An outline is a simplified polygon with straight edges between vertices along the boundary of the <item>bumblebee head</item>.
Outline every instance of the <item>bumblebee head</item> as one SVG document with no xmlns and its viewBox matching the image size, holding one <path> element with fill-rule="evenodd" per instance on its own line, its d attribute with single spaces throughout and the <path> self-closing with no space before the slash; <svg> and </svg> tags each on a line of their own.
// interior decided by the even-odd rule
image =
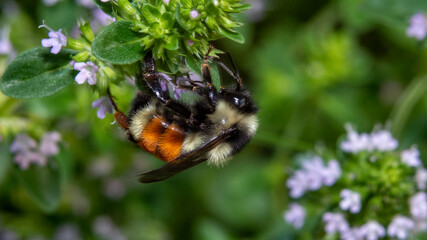
<svg viewBox="0 0 427 240">
<path fill-rule="evenodd" d="M 243 88 L 233 89 L 221 89 L 219 92 L 220 98 L 227 102 L 227 103 L 235 108 L 240 112 L 247 114 L 252 114 L 257 113 L 258 109 L 251 97 L 250 92 L 242 87 Z"/>
</svg>

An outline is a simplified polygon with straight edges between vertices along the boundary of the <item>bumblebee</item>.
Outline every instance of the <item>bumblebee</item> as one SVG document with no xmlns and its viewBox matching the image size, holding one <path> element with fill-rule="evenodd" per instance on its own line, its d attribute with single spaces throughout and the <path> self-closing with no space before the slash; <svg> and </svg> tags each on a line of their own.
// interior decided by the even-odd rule
<svg viewBox="0 0 427 240">
<path fill-rule="evenodd" d="M 127 116 L 117 108 L 110 91 L 108 93 L 115 110 L 114 117 L 119 126 L 125 130 L 129 140 L 135 143 L 144 150 L 153 154 L 167 163 L 160 168 L 140 174 L 139 181 L 145 183 L 160 181 L 205 161 L 210 165 L 221 166 L 244 147 L 253 137 L 258 127 L 258 120 L 256 114 L 258 109 L 251 97 L 250 93 L 243 85 L 237 70 L 235 75 L 223 63 L 219 64 L 230 73 L 237 83 L 235 87 L 227 88 L 222 88 L 218 91 L 212 83 L 211 72 L 208 62 L 209 51 L 206 55 L 201 66 L 202 84 L 196 84 L 176 85 L 177 88 L 192 91 L 201 98 L 192 104 L 184 104 L 170 97 L 168 90 L 161 86 L 161 79 L 156 67 L 152 54 L 148 52 L 141 64 L 141 71 L 138 78 L 145 82 L 151 91 L 147 93 L 138 92 L 131 105 L 130 111 Z"/>
</svg>

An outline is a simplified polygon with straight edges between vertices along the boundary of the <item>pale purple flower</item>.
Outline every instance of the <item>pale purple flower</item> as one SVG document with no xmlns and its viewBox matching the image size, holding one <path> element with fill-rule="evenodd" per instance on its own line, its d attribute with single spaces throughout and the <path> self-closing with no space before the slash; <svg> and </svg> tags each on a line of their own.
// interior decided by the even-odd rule
<svg viewBox="0 0 427 240">
<path fill-rule="evenodd" d="M 427 19 L 425 15 L 421 13 L 416 13 L 418 14 L 413 15 L 410 20 L 410 25 L 407 29 L 406 32 L 407 36 L 416 38 L 418 40 L 422 40 L 426 37 L 427 33 Z"/>
<path fill-rule="evenodd" d="M 82 6 L 87 8 L 91 8 L 95 7 L 95 5 L 93 1 L 94 0 L 76 0 L 78 4 Z"/>
<path fill-rule="evenodd" d="M 106 112 L 111 113 L 109 114 L 113 113 L 113 106 L 109 98 L 107 97 L 101 97 L 100 99 L 96 100 L 92 103 L 92 108 L 98 108 L 97 113 L 97 117 L 101 119 L 104 119 L 106 115 Z"/>
<path fill-rule="evenodd" d="M 414 218 L 421 219 L 427 219 L 427 194 L 424 192 L 418 192 L 409 199 L 409 205 L 411 214 Z"/>
<path fill-rule="evenodd" d="M 55 31 L 50 28 L 43 23 L 43 25 L 40 25 L 39 28 L 44 27 L 48 29 L 50 31 L 48 35 L 50 37 L 47 39 L 42 39 L 41 44 L 44 47 L 50 48 L 51 46 L 51 53 L 53 54 L 57 54 L 60 52 L 61 48 L 67 45 L 67 38 L 62 32 L 62 28 L 57 31 Z"/>
<path fill-rule="evenodd" d="M 390 237 L 395 237 L 398 239 L 407 239 L 409 235 L 410 232 L 414 229 L 415 225 L 414 221 L 409 218 L 404 216 L 398 215 L 393 218 L 392 222 L 388 225 L 387 232 Z"/>
<path fill-rule="evenodd" d="M 75 80 L 78 84 L 82 84 L 87 81 L 89 85 L 93 85 L 96 84 L 97 78 L 97 73 L 99 68 L 93 63 L 91 62 L 78 62 L 74 63 L 74 69 L 80 71 L 77 75 L 76 74 Z"/>
<path fill-rule="evenodd" d="M 80 232 L 77 226 L 73 224 L 63 224 L 65 225 L 60 226 L 56 231 L 53 238 L 55 240 L 81 240 L 82 238 L 80 234 Z"/>
<path fill-rule="evenodd" d="M 301 170 L 296 170 L 298 171 L 295 171 L 294 175 L 287 179 L 286 185 L 290 190 L 290 196 L 293 198 L 298 198 L 302 196 L 305 192 L 307 189 L 308 185 L 306 176 L 305 172 Z"/>
<path fill-rule="evenodd" d="M 125 240 L 127 239 L 125 235 L 117 228 L 113 222 L 110 217 L 105 216 L 101 216 L 96 218 L 93 224 L 93 230 L 95 234 L 106 240 Z"/>
<path fill-rule="evenodd" d="M 52 156 L 58 154 L 59 152 L 58 142 L 61 140 L 61 137 L 59 133 L 57 132 L 48 132 L 42 137 L 39 150 L 41 151 L 39 152 L 43 154 L 46 156 Z"/>
<path fill-rule="evenodd" d="M 92 161 L 91 161 L 87 169 L 90 176 L 97 178 L 108 176 L 112 171 L 114 167 L 114 165 L 111 159 L 110 158 L 102 157 Z"/>
<path fill-rule="evenodd" d="M 199 12 L 197 10 L 194 10 L 190 11 L 190 18 L 194 20 L 195 19 L 199 16 Z"/>
<path fill-rule="evenodd" d="M 416 184 L 420 191 L 421 190 L 426 190 L 427 174 L 427 169 L 422 168 L 418 168 L 415 176 L 415 180 Z"/>
<path fill-rule="evenodd" d="M 315 155 L 312 159 L 304 161 L 302 165 L 304 170 L 306 174 L 307 184 L 308 189 L 312 190 L 312 191 L 320 189 L 322 185 L 324 173 L 323 172 L 324 168 L 323 161 L 320 157 L 316 156 Z"/>
<path fill-rule="evenodd" d="M 126 193 L 126 189 L 125 185 L 122 180 L 116 179 L 108 179 L 104 184 L 104 193 L 109 199 L 116 200 L 120 200 Z"/>
<path fill-rule="evenodd" d="M 25 152 L 36 148 L 37 142 L 32 138 L 25 134 L 19 134 L 15 136 L 14 140 L 11 145 L 10 150 L 13 153 L 21 152 Z"/>
<path fill-rule="evenodd" d="M 14 53 L 14 50 L 9 38 L 9 34 L 10 28 L 8 27 L 4 27 L 0 29 L 0 55 L 10 55 Z"/>
<path fill-rule="evenodd" d="M 327 167 L 323 169 L 323 184 L 327 186 L 332 186 L 341 176 L 341 169 L 339 164 L 337 160 L 330 160 L 328 163 Z"/>
<path fill-rule="evenodd" d="M 385 130 L 379 130 L 381 131 L 373 132 L 370 134 L 371 146 L 374 150 L 383 151 L 391 151 L 396 149 L 398 145 L 398 140 L 394 139 L 390 132 Z"/>
<path fill-rule="evenodd" d="M 247 10 L 246 13 L 248 16 L 250 21 L 254 22 L 258 22 L 264 18 L 266 11 L 266 1 L 264 0 L 248 0 L 245 2 L 251 5 L 251 9 Z"/>
<path fill-rule="evenodd" d="M 384 227 L 382 225 L 375 221 L 370 221 L 360 227 L 360 233 L 363 238 L 363 239 L 370 240 L 376 240 L 385 236 L 386 232 Z"/>
<path fill-rule="evenodd" d="M 108 2 L 112 0 L 110 0 L 100 0 L 103 2 Z"/>
<path fill-rule="evenodd" d="M 113 22 L 115 22 L 115 18 L 112 17 L 104 12 L 100 9 L 99 8 L 95 8 L 92 12 L 93 20 L 92 19 L 91 24 L 92 30 L 93 28 L 95 32 L 99 31 L 101 28 Z"/>
<path fill-rule="evenodd" d="M 348 230 L 341 233 L 340 238 L 342 240 L 362 240 L 363 238 L 362 234 L 359 227 L 354 227 L 349 229 Z"/>
<path fill-rule="evenodd" d="M 368 149 L 370 144 L 370 140 L 369 135 L 365 133 L 359 134 L 349 125 L 347 123 L 346 127 L 347 133 L 347 138 L 345 141 L 341 142 L 341 148 L 344 152 L 357 153 Z"/>
<path fill-rule="evenodd" d="M 342 233 L 343 233 L 349 230 L 349 225 L 345 218 L 343 214 L 339 213 L 334 213 L 328 212 L 324 214 L 322 218 L 325 223 L 325 231 L 327 234 Z"/>
<path fill-rule="evenodd" d="M 41 166 L 43 166 L 47 163 L 47 159 L 46 156 L 38 152 L 34 151 L 23 151 L 15 154 L 14 158 L 14 162 L 19 165 L 22 170 L 24 170 L 28 169 L 31 163 L 35 163 Z"/>
<path fill-rule="evenodd" d="M 420 153 L 418 149 L 414 146 L 409 149 L 402 151 L 401 156 L 402 162 L 406 164 L 411 167 L 418 167 L 422 165 L 422 163 L 419 157 Z"/>
<path fill-rule="evenodd" d="M 191 47 L 192 46 L 194 45 L 194 41 L 190 40 L 192 39 L 187 39 L 189 40 L 186 40 L 186 44 Z"/>
<path fill-rule="evenodd" d="M 296 203 L 291 203 L 289 207 L 289 210 L 284 214 L 284 218 L 286 222 L 293 225 L 295 229 L 300 229 L 304 224 L 306 213 L 304 208 L 300 205 Z"/>
<path fill-rule="evenodd" d="M 418 219 L 414 218 L 413 220 L 415 225 L 413 231 L 416 233 L 423 232 L 427 231 L 427 221 L 424 219 Z"/>
<path fill-rule="evenodd" d="M 48 6 L 52 6 L 56 4 L 56 3 L 60 1 L 61 0 L 42 0 L 45 5 Z"/>
<path fill-rule="evenodd" d="M 163 1 L 165 5 L 169 5 L 170 0 L 163 0 Z"/>
<path fill-rule="evenodd" d="M 340 194 L 341 198 L 340 204 L 339 204 L 342 210 L 348 210 L 352 213 L 354 214 L 360 212 L 361 208 L 361 196 L 359 193 L 352 191 L 348 189 L 343 189 Z"/>
</svg>

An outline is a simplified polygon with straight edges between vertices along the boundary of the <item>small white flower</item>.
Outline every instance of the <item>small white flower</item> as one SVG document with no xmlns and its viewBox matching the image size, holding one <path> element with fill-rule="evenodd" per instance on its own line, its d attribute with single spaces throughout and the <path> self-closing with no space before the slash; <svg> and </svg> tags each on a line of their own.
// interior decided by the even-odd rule
<svg viewBox="0 0 427 240">
<path fill-rule="evenodd" d="M 330 160 L 326 168 L 324 168 L 323 173 L 323 184 L 327 186 L 332 186 L 341 176 L 341 169 L 339 164 L 337 160 Z"/>
<path fill-rule="evenodd" d="M 199 15 L 198 11 L 194 10 L 193 9 L 190 13 L 190 18 L 194 20 L 195 19 L 199 16 Z"/>
<path fill-rule="evenodd" d="M 325 231 L 327 234 L 342 233 L 343 233 L 349 230 L 349 225 L 345 218 L 343 214 L 339 213 L 334 213 L 328 212 L 324 214 L 322 218 L 325 223 L 326 223 L 325 227 Z"/>
<path fill-rule="evenodd" d="M 50 37 L 47 39 L 42 39 L 41 44 L 44 47 L 50 48 L 51 46 L 51 53 L 54 54 L 58 54 L 60 51 L 62 47 L 67 45 L 67 37 L 62 33 L 62 29 L 60 29 L 57 31 L 55 31 L 50 28 L 44 24 L 42 25 L 40 25 L 39 28 L 44 27 L 48 29 L 50 31 L 48 35 Z"/>
<path fill-rule="evenodd" d="M 101 97 L 100 99 L 96 100 L 92 103 L 92 108 L 98 108 L 97 115 L 98 118 L 103 119 L 105 118 L 106 114 L 106 112 L 111 113 L 109 114 L 113 113 L 113 106 L 109 98 L 107 97 Z"/>
<path fill-rule="evenodd" d="M 341 197 L 340 206 L 342 210 L 348 210 L 352 213 L 354 214 L 360 212 L 361 208 L 361 197 L 359 193 L 352 191 L 348 189 L 343 189 L 340 194 Z"/>
<path fill-rule="evenodd" d="M 284 218 L 286 222 L 293 225 L 295 227 L 293 228 L 299 229 L 304 225 L 305 217 L 306 213 L 304 208 L 300 205 L 296 203 L 291 203 L 289 207 L 289 210 L 284 214 Z"/>
<path fill-rule="evenodd" d="M 286 183 L 286 185 L 290 190 L 290 196 L 293 198 L 298 198 L 302 196 L 305 192 L 307 189 L 307 181 L 305 173 L 301 170 L 296 170 L 298 171 L 295 171 L 294 175 L 289 178 Z"/>
<path fill-rule="evenodd" d="M 169 5 L 170 0 L 163 0 L 163 1 L 165 5 Z"/>
<path fill-rule="evenodd" d="M 391 151 L 396 149 L 398 145 L 398 140 L 394 139 L 390 132 L 385 130 L 381 130 L 376 132 L 372 132 L 370 135 L 371 147 L 379 151 Z"/>
<path fill-rule="evenodd" d="M 387 229 L 387 232 L 390 237 L 395 237 L 399 239 L 406 239 L 408 236 L 410 231 L 414 229 L 415 225 L 414 221 L 409 218 L 404 216 L 399 215 L 394 217 L 392 221 L 389 225 Z"/>
<path fill-rule="evenodd" d="M 427 169 L 422 168 L 418 168 L 416 173 L 415 178 L 416 184 L 420 191 L 421 190 L 426 190 L 427 174 Z"/>
<path fill-rule="evenodd" d="M 382 225 L 375 221 L 370 221 L 360 227 L 360 233 L 363 238 L 363 239 L 370 240 L 376 240 L 385 236 L 386 232 L 384 227 Z"/>
<path fill-rule="evenodd" d="M 410 198 L 409 203 L 410 210 L 411 214 L 414 218 L 421 219 L 427 219 L 427 194 L 424 192 L 418 192 Z"/>
<path fill-rule="evenodd" d="M 422 163 L 419 157 L 420 153 L 418 149 L 415 147 L 410 147 L 412 148 L 402 151 L 401 156 L 402 162 L 406 164 L 411 167 L 418 167 L 422 165 Z"/>
<path fill-rule="evenodd" d="M 345 152 L 349 152 L 354 154 L 362 151 L 367 150 L 370 144 L 370 140 L 369 135 L 365 133 L 359 134 L 349 125 L 348 124 L 344 127 L 346 127 L 347 133 L 347 138 L 345 141 L 341 142 L 341 149 Z"/>
<path fill-rule="evenodd" d="M 407 36 L 416 38 L 418 40 L 422 40 L 426 37 L 427 33 L 427 19 L 425 15 L 421 13 L 416 13 L 418 14 L 413 15 L 410 20 L 410 26 L 408 27 L 406 32 Z"/>
<path fill-rule="evenodd" d="M 82 84 L 87 81 L 89 85 L 92 85 L 96 84 L 97 78 L 98 67 L 93 63 L 91 62 L 77 62 L 75 63 L 74 64 L 74 69 L 80 71 L 77 75 L 76 74 L 75 80 L 78 84 Z"/>
</svg>

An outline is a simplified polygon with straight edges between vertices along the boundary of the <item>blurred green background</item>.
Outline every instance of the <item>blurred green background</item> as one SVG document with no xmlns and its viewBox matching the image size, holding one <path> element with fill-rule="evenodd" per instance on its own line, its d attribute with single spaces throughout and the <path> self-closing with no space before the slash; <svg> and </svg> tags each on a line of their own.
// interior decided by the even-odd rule
<svg viewBox="0 0 427 240">
<path fill-rule="evenodd" d="M 241 29 L 247 41 L 242 46 L 225 39 L 214 43 L 217 48 L 231 52 L 247 87 L 251 90 L 259 108 L 260 127 L 253 141 L 226 166 L 220 169 L 209 167 L 203 164 L 162 182 L 144 185 L 137 183 L 136 175 L 164 164 L 126 140 L 122 132 L 113 122 L 111 114 L 103 120 L 96 118 L 96 110 L 91 108 L 91 102 L 99 98 L 85 85 L 73 85 L 53 96 L 41 99 L 23 101 L 9 98 L 0 94 L 0 124 L 12 119 L 11 127 L 19 123 L 14 118 L 23 119 L 42 129 L 61 132 L 63 140 L 63 157 L 67 163 L 59 208 L 48 213 L 40 209 L 17 180 L 15 172 L 19 170 L 13 165 L 6 146 L 1 150 L 0 189 L 0 234 L 18 239 L 231 239 L 294 239 L 294 231 L 282 220 L 289 201 L 285 184 L 286 170 L 295 154 L 326 147 L 334 149 L 338 138 L 345 133 L 344 123 L 353 123 L 359 130 L 369 131 L 377 124 L 391 123 L 391 128 L 403 148 L 416 143 L 424 156 L 427 143 L 427 85 L 427 52 L 424 46 L 405 34 L 411 16 L 418 12 L 427 12 L 427 0 L 339 0 L 333 1 L 311 0 L 250 0 L 253 9 L 236 17 L 245 24 Z M 90 19 L 93 11 L 76 0 L 62 0 L 50 7 L 41 1 L 25 0 L 1 0 L 0 27 L 10 27 L 10 39 L 17 53 L 39 45 L 48 32 L 37 28 L 43 20 L 54 29 L 62 28 L 71 35 L 79 18 Z M 127 109 L 136 89 L 127 84 L 114 88 L 121 109 Z M 9 60 L 6 56 L 0 56 L 0 76 Z M 11 140 L 3 139 L 3 146 Z"/>
</svg>

